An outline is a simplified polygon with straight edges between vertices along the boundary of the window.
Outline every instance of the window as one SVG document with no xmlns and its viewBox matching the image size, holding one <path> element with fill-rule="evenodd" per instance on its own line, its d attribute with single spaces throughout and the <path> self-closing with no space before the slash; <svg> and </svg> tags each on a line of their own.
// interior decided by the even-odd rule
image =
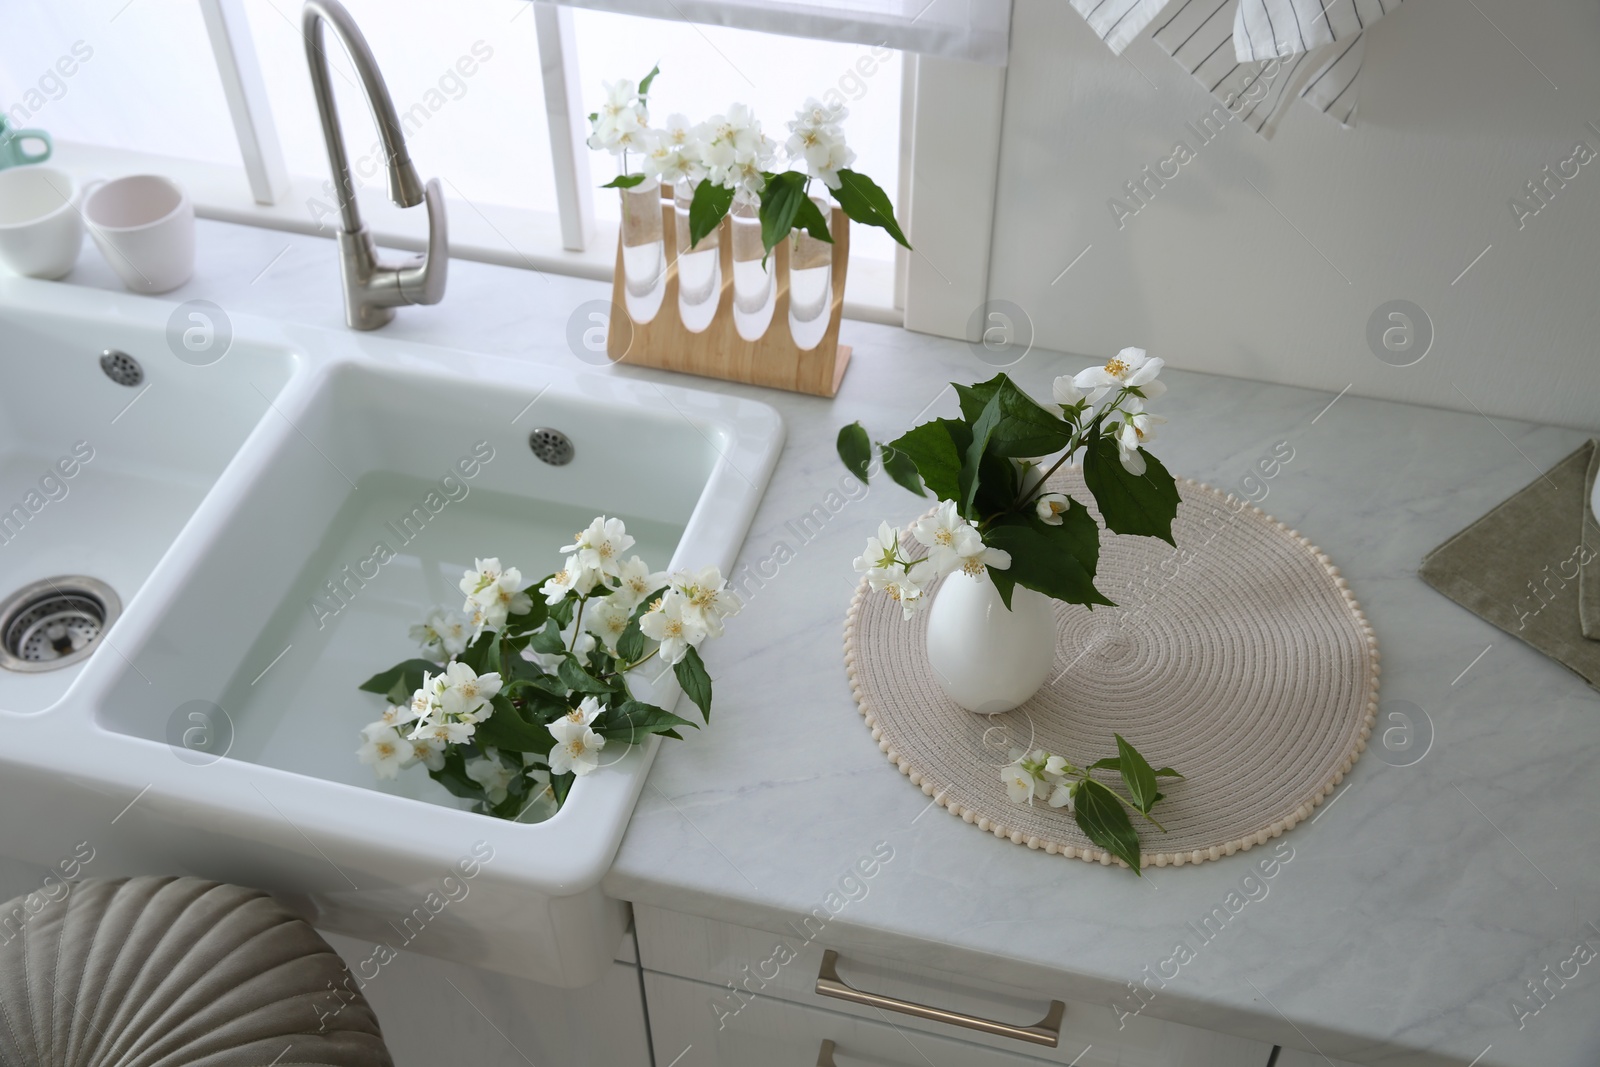
<svg viewBox="0 0 1600 1067">
<path fill-rule="evenodd" d="M 964 77 L 998 88 L 1000 70 L 951 57 L 928 63 L 880 44 L 886 30 L 847 9 L 847 30 L 796 22 L 774 3 L 753 23 L 738 10 L 767 0 L 682 0 L 691 12 L 716 22 L 726 7 L 750 24 L 830 35 L 826 41 L 603 9 L 611 0 L 568 9 L 526 0 L 344 0 L 375 53 L 422 178 L 440 177 L 450 206 L 452 253 L 460 257 L 608 279 L 613 268 L 619 202 L 614 192 L 597 188 L 613 176 L 613 161 L 581 144 L 605 81 L 639 77 L 659 62 L 663 71 L 650 99 L 657 122 L 678 111 L 699 120 L 737 100 L 750 104 L 774 141 L 786 140 L 785 124 L 808 96 L 842 100 L 851 110 L 847 128 L 857 163 L 889 193 L 915 241 L 908 201 L 941 211 L 937 190 L 920 199 L 909 168 L 914 112 L 904 87 L 943 84 L 945 99 L 968 100 Z M 25 0 L 7 5 L 6 32 L 0 39 L 0 110 L 15 127 L 47 129 L 57 140 L 56 165 L 100 175 L 155 169 L 185 182 L 202 216 L 324 234 L 335 224 L 327 156 L 310 87 L 298 0 L 85 0 L 72 4 Z M 939 260 L 901 254 L 882 231 L 854 227 L 847 312 L 896 322 L 896 277 L 920 287 L 918 257 L 950 292 L 927 292 L 930 307 L 978 298 L 973 279 L 986 279 L 988 225 L 939 227 Z M 349 61 L 329 34 L 334 89 L 365 220 L 381 244 L 420 248 L 426 220 L 389 205 L 376 134 Z M 929 142 L 950 155 L 939 175 L 941 186 L 981 190 L 993 181 L 955 182 L 950 168 L 993 166 L 979 138 L 959 160 L 946 146 L 960 141 L 947 113 Z M 962 37 L 905 13 L 902 21 L 944 42 Z M 997 131 L 998 90 L 991 111 L 953 122 Z M 956 260 L 980 266 L 952 273 Z M 982 57 L 993 62 L 993 33 Z"/>
</svg>

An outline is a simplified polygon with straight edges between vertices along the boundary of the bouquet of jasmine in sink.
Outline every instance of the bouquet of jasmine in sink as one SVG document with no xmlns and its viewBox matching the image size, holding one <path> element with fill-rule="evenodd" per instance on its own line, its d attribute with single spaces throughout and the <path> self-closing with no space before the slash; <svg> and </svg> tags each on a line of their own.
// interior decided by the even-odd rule
<svg viewBox="0 0 1600 1067">
<path fill-rule="evenodd" d="M 1173 541 L 1172 526 L 1180 499 L 1174 478 L 1146 448 L 1162 419 L 1146 407 L 1165 393 L 1161 360 L 1129 347 L 1103 365 L 1054 379 L 1049 405 L 1038 403 L 1004 374 L 974 386 L 955 385 L 962 417 L 926 421 L 886 445 L 875 442 L 858 422 L 841 429 L 836 446 L 843 463 L 864 483 L 877 468 L 920 497 L 931 491 L 940 504 L 904 531 L 885 521 L 853 564 L 869 591 L 895 600 L 907 621 L 921 610 L 934 583 L 943 579 L 928 614 L 927 654 L 935 679 L 953 702 L 977 714 L 997 714 L 1020 706 L 1055 673 L 1057 631 L 1053 603 L 1114 606 L 1094 585 L 1102 530 L 1087 507 L 1050 480 L 1059 468 L 1081 456 L 1082 481 L 1110 532 Z M 1156 777 L 1182 777 L 1168 767 L 1155 771 L 1124 737 L 1117 736 L 1118 755 L 1079 765 L 1043 750 L 1015 752 L 1001 774 L 1013 802 L 1067 808 L 1090 840 L 1139 870 L 1139 847 L 1129 811 L 1152 822 Z M 1120 773 L 1132 803 L 1092 777 L 1094 771 Z"/>
<path fill-rule="evenodd" d="M 617 751 L 657 734 L 681 740 L 678 729 L 695 723 L 635 698 L 630 688 L 631 673 L 656 659 L 673 670 L 683 691 L 709 722 L 713 687 L 697 649 L 707 638 L 723 634 L 723 620 L 740 609 L 715 566 L 692 572 L 658 573 L 636 555 L 623 558 L 634 542 L 621 520 L 601 516 L 560 550 L 566 557 L 562 569 L 546 577 L 532 596 L 518 569 L 493 558 L 477 560 L 459 583 L 466 600 L 458 612 L 437 607 L 411 634 L 425 653 L 377 674 L 359 687 L 389 700 L 382 717 L 364 728 L 358 757 L 384 779 L 418 763 L 453 795 L 474 801 L 477 812 L 511 820 L 561 806 L 575 780 L 618 758 Z"/>
</svg>

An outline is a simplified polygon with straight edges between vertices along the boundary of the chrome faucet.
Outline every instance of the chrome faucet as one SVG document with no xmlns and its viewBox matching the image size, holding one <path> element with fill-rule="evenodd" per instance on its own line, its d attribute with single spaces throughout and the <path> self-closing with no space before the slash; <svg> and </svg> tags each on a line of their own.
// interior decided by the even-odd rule
<svg viewBox="0 0 1600 1067">
<path fill-rule="evenodd" d="M 447 220 L 440 181 L 431 178 L 424 189 L 406 149 L 404 134 L 392 101 L 367 42 L 347 10 L 336 0 L 309 0 L 304 4 L 302 26 L 312 83 L 328 151 L 341 218 L 338 242 L 348 327 L 369 331 L 390 322 L 398 305 L 439 303 L 445 292 L 448 265 Z M 427 253 L 389 262 L 380 258 L 360 216 L 334 98 L 322 32 L 323 25 L 330 26 L 349 53 L 378 129 L 386 162 L 390 199 L 400 207 L 413 207 L 426 200 L 429 224 Z"/>
</svg>

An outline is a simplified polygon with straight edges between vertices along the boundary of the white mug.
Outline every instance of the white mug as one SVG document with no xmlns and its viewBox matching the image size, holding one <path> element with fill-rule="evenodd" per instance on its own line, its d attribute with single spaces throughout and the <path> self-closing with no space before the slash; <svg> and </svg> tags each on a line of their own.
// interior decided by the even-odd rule
<svg viewBox="0 0 1600 1067">
<path fill-rule="evenodd" d="M 82 210 L 90 233 L 105 258 L 129 289 L 144 294 L 165 293 L 185 283 L 192 276 L 195 258 L 194 209 L 185 191 L 170 179 L 157 175 L 132 175 L 101 183 L 86 194 Z"/>
<path fill-rule="evenodd" d="M 16 273 L 35 278 L 58 279 L 70 272 L 77 261 L 82 245 L 83 229 L 79 207 L 75 202 L 74 182 L 67 173 L 51 167 L 32 165 L 0 170 L 0 262 Z"/>
</svg>

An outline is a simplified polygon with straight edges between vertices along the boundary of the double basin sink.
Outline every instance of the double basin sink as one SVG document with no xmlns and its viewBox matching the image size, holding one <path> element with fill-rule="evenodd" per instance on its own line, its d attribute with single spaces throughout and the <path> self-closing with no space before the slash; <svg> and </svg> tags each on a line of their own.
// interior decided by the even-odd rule
<svg viewBox="0 0 1600 1067">
<path fill-rule="evenodd" d="M 326 929 L 563 986 L 588 985 L 611 957 L 626 916 L 597 888 L 622 836 L 659 739 L 578 781 L 561 811 L 539 823 L 508 823 L 472 813 L 417 767 L 381 783 L 355 757 L 360 727 L 381 713 L 381 699 L 356 689 L 373 672 L 416 653 L 406 633 L 434 605 L 458 606 L 457 579 L 480 556 L 497 555 L 530 579 L 560 568 L 558 548 L 597 514 L 621 517 L 652 564 L 731 566 L 782 445 L 782 421 L 767 405 L 633 378 L 234 316 L 212 306 L 184 305 L 24 279 L 0 279 L 0 731 L 0 855 L 48 867 L 86 841 L 95 858 L 84 874 L 189 873 L 271 889 Z M 670 707 L 678 695 L 669 674 L 650 695 Z"/>
</svg>

